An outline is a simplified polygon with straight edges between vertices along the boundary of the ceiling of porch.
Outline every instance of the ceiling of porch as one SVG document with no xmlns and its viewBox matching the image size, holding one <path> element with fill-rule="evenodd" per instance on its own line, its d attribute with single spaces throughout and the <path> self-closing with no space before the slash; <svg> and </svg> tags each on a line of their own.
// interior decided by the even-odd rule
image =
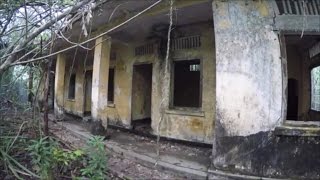
<svg viewBox="0 0 320 180">
<path fill-rule="evenodd" d="M 113 40 L 122 42 L 126 43 L 131 42 L 143 41 L 148 37 L 155 27 L 168 27 L 169 23 L 169 12 L 158 13 L 152 16 L 142 16 L 138 17 L 119 28 L 109 33 Z M 141 11 L 155 2 L 157 0 L 139 1 L 118 0 L 116 1 L 108 1 L 102 5 L 94 11 L 94 16 L 92 19 L 92 31 L 96 30 L 103 25 L 107 24 L 113 20 L 126 15 L 131 14 L 129 15 L 135 14 Z M 187 24 L 191 24 L 199 22 L 203 22 L 212 21 L 212 6 L 211 1 L 203 1 L 189 6 L 185 6 L 180 8 L 174 8 L 173 19 L 173 26 L 182 26 Z M 76 42 L 81 34 L 81 25 L 79 20 L 78 22 L 74 23 L 72 29 L 64 32 L 64 35 L 72 41 Z M 56 42 L 56 50 L 71 44 L 61 39 Z M 90 44 L 92 45 L 95 43 L 91 42 Z"/>
<path fill-rule="evenodd" d="M 153 16 L 137 18 L 133 21 L 114 31 L 109 35 L 113 38 L 119 40 L 123 42 L 128 42 L 132 41 L 136 42 L 143 41 L 146 39 L 158 28 L 167 30 L 169 25 L 169 11 L 164 13 Z M 178 8 L 174 9 L 173 16 L 173 27 L 178 26 L 182 26 L 187 24 L 191 24 L 201 22 L 205 22 L 212 21 L 212 6 L 210 2 L 207 2 L 199 4 L 182 8 Z"/>
</svg>

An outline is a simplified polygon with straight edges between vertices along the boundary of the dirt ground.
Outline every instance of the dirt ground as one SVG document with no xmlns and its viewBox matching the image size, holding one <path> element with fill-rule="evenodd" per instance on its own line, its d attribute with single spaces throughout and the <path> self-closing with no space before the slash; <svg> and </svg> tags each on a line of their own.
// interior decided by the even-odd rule
<svg viewBox="0 0 320 180">
<path fill-rule="evenodd" d="M 176 175 L 175 173 L 164 170 L 160 170 L 156 167 L 147 167 L 139 163 L 132 159 L 120 156 L 113 153 L 109 153 L 108 160 L 108 165 L 110 172 L 119 178 L 130 179 L 185 179 L 186 177 L 180 175 Z M 54 123 L 50 123 L 50 130 L 54 135 L 56 137 L 63 141 L 67 146 L 74 148 L 80 148 L 84 147 L 85 143 L 84 141 L 74 135 L 64 128 Z"/>
<path fill-rule="evenodd" d="M 108 158 L 109 178 L 112 179 L 189 179 L 185 175 L 164 169 L 159 166 L 151 165 L 147 165 L 143 163 L 139 163 L 135 158 L 125 157 L 120 154 L 108 152 Z M 175 157 L 179 158 L 180 157 L 192 161 L 198 161 L 204 164 L 209 167 L 212 148 L 202 147 L 194 147 L 183 144 L 167 141 L 160 141 L 160 154 L 167 156 L 168 158 Z M 107 129 L 108 133 L 110 137 L 109 141 L 119 142 L 119 146 L 138 153 L 144 154 L 152 152 L 152 153 L 156 152 L 157 146 L 154 138 L 137 135 L 130 132 L 126 132 L 115 129 Z M 51 135 L 55 137 L 61 141 L 64 147 L 68 149 L 80 149 L 84 147 L 86 143 L 82 138 L 80 138 L 62 126 L 56 123 L 50 121 L 49 126 Z M 14 128 L 8 128 L 8 125 L 4 121 L 0 122 L 0 135 L 6 133 L 5 130 L 12 131 L 11 135 L 16 135 L 23 121 L 32 122 L 32 114 L 28 113 L 24 113 L 22 114 L 12 114 L 2 118 L 9 121 Z M 20 136 L 26 136 L 29 138 L 36 138 L 38 129 L 22 128 Z M 1 179 L 14 179 L 13 176 L 5 174 L 1 170 L 0 175 Z M 88 128 L 88 123 L 76 121 L 77 124 L 82 126 Z M 26 166 L 31 169 L 30 163 Z M 25 157 L 20 160 L 24 162 Z M 175 163 L 179 166 L 179 161 Z"/>
</svg>

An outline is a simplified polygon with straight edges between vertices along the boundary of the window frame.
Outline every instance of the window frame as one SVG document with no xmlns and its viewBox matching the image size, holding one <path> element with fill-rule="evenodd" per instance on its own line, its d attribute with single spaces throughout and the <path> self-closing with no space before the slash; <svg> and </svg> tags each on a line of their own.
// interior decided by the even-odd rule
<svg viewBox="0 0 320 180">
<path fill-rule="evenodd" d="M 170 64 L 171 65 L 170 74 L 170 84 L 169 105 L 169 109 L 178 110 L 185 110 L 200 111 L 202 110 L 203 104 L 202 94 L 203 92 L 203 67 L 202 58 L 173 58 Z M 199 60 L 200 79 L 199 86 L 199 107 L 195 107 L 179 106 L 174 106 L 174 87 L 175 69 L 175 62 L 187 61 L 191 61 L 194 60 Z"/>
</svg>

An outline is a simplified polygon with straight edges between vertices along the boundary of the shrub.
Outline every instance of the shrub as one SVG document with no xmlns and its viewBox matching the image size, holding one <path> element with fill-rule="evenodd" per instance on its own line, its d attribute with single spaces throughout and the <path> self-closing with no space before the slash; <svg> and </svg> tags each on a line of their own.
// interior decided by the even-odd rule
<svg viewBox="0 0 320 180">
<path fill-rule="evenodd" d="M 53 155 L 54 151 L 58 146 L 56 142 L 52 138 L 48 137 L 43 137 L 45 138 L 41 138 L 38 140 L 31 140 L 31 143 L 27 149 L 30 153 L 32 160 L 33 167 L 40 176 L 44 179 L 52 179 L 53 177 L 53 171 L 52 171 L 56 166 Z"/>
<path fill-rule="evenodd" d="M 83 169 L 79 170 L 81 171 L 81 175 L 86 177 L 90 179 L 98 180 L 102 179 L 106 179 L 107 163 L 107 156 L 104 144 L 104 137 L 100 136 L 93 136 L 93 137 L 89 139 L 85 148 L 86 155 L 87 155 L 86 165 Z"/>
<path fill-rule="evenodd" d="M 61 171 L 71 163 L 79 159 L 84 154 L 82 150 L 66 151 L 59 147 L 58 142 L 53 139 L 49 137 L 43 137 L 45 138 L 41 138 L 38 140 L 32 140 L 30 146 L 26 149 L 29 151 L 32 158 L 32 163 L 34 167 L 34 168 L 41 177 L 41 178 L 46 179 L 53 179 L 53 173 L 58 173 L 57 171 L 58 167 Z"/>
</svg>

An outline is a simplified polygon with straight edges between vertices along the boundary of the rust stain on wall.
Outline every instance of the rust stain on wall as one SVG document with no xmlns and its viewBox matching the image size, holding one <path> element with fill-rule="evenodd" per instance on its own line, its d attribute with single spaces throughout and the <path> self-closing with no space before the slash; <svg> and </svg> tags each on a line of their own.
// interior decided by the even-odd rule
<svg viewBox="0 0 320 180">
<path fill-rule="evenodd" d="M 189 128 L 194 132 L 202 132 L 204 130 L 203 127 L 203 121 L 199 119 L 195 118 L 193 118 L 189 123 Z"/>
</svg>

